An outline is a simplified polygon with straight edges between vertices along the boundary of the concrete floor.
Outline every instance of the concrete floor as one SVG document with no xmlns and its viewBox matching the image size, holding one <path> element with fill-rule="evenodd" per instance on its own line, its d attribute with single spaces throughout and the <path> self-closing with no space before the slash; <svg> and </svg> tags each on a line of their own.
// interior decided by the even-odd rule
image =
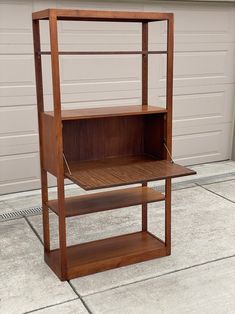
<svg viewBox="0 0 235 314">
<path fill-rule="evenodd" d="M 235 162 L 228 161 L 201 165 L 193 167 L 198 173 L 196 176 L 174 180 L 172 203 L 172 255 L 167 257 L 99 273 L 61 283 L 43 261 L 42 230 L 41 215 L 28 216 L 0 222 L 0 313 L 6 314 L 11 313 L 86 313 L 119 314 L 184 313 L 235 313 Z M 140 207 L 136 206 L 123 209 L 72 218 L 68 219 L 68 245 L 140 230 Z M 38 191 L 0 196 L 0 214 L 40 205 L 40 195 Z M 157 203 L 149 205 L 149 229 L 160 237 L 164 234 L 164 211 L 163 204 Z M 57 218 L 54 214 L 50 214 L 52 248 L 58 245 Z M 70 186 L 66 189 L 68 195 L 83 193 L 80 189 Z M 51 189 L 50 196 L 55 196 L 55 189 Z M 161 181 L 156 187 L 162 191 Z"/>
</svg>

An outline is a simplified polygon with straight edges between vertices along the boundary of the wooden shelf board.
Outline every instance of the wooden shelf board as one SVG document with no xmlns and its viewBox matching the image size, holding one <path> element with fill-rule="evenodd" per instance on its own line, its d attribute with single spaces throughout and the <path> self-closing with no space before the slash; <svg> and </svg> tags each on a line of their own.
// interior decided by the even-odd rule
<svg viewBox="0 0 235 314">
<path fill-rule="evenodd" d="M 42 19 L 48 19 L 50 15 L 56 15 L 58 20 L 72 20 L 99 21 L 122 22 L 143 22 L 160 21 L 170 19 L 173 17 L 173 13 L 143 12 L 139 12 L 117 11 L 106 11 L 86 10 L 64 9 L 57 9 L 52 8 L 36 12 L 33 13 L 33 20 Z"/>
<path fill-rule="evenodd" d="M 67 279 L 70 279 L 98 272 L 110 269 L 135 263 L 159 257 L 166 256 L 166 248 L 164 242 L 155 237 L 151 234 L 147 232 L 137 232 L 135 233 L 109 238 L 71 246 L 67 248 L 68 268 Z M 59 265 L 60 257 L 59 253 L 61 252 L 57 249 L 45 254 L 45 259 L 47 263 L 61 280 L 61 274 Z"/>
<path fill-rule="evenodd" d="M 110 107 L 94 108 L 80 109 L 66 110 L 62 110 L 62 120 L 73 120 L 84 119 L 101 118 L 105 118 L 119 116 L 125 116 L 142 115 L 162 113 L 166 113 L 168 111 L 164 108 L 153 106 L 129 105 L 131 106 L 118 106 Z M 44 112 L 52 117 L 55 114 L 51 111 Z"/>
<path fill-rule="evenodd" d="M 65 199 L 65 207 L 66 217 L 70 217 L 74 216 L 87 214 L 96 212 L 109 210 L 137 205 L 144 203 L 148 203 L 160 201 L 164 200 L 165 196 L 161 193 L 153 189 L 146 187 L 137 187 L 135 188 L 128 188 L 119 190 L 97 193 L 86 195 L 71 197 Z M 52 200 L 47 203 L 47 206 L 57 214 L 59 213 L 58 206 L 58 200 Z"/>
<path fill-rule="evenodd" d="M 66 171 L 65 176 L 66 177 L 86 190 L 90 190 L 138 183 L 160 180 L 162 179 L 178 177 L 195 174 L 197 172 L 166 160 L 158 160 L 146 155 L 141 155 L 139 156 L 133 156 L 113 158 L 108 158 L 103 160 L 93 161 L 84 161 L 69 163 L 71 174 Z"/>
</svg>

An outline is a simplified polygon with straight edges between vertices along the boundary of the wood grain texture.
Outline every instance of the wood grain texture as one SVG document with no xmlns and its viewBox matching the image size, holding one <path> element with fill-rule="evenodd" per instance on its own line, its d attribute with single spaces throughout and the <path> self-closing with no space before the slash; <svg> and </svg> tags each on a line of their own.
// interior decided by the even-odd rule
<svg viewBox="0 0 235 314">
<path fill-rule="evenodd" d="M 62 110 L 62 120 L 69 120 L 88 119 L 109 117 L 120 116 L 126 116 L 143 115 L 147 115 L 155 113 L 165 113 L 168 111 L 164 108 L 155 106 L 147 106 L 143 107 L 140 105 L 132 105 L 130 106 L 122 106 L 106 107 L 96 108 L 78 109 L 66 110 Z M 47 110 L 46 114 L 53 116 L 53 112 Z"/>
<path fill-rule="evenodd" d="M 97 160 L 112 157 L 137 155 L 146 154 L 154 156 L 157 159 L 163 159 L 164 147 L 163 148 L 164 114 L 150 114 L 152 115 L 114 117 L 94 119 L 88 119 L 67 121 L 63 121 L 64 153 L 69 164 L 74 161 L 91 160 Z"/>
<path fill-rule="evenodd" d="M 145 12 L 139 12 L 117 11 L 106 11 L 86 10 L 64 9 L 56 9 L 51 9 L 44 10 L 32 13 L 32 17 L 34 20 L 41 19 L 48 19 L 51 15 L 55 15 L 58 20 L 75 20 L 96 21 L 100 21 L 121 22 L 131 22 L 158 21 L 165 20 L 169 19 L 172 15 L 172 13 L 167 13 Z"/>
<path fill-rule="evenodd" d="M 142 92 L 141 90 L 142 98 L 142 107 L 143 109 L 148 108 L 148 54 L 142 54 Z M 148 22 L 143 22 L 142 25 L 142 51 L 148 51 Z M 148 207 L 147 203 L 143 202 L 142 205 L 142 231 L 147 231 L 148 227 Z M 144 133 L 144 150 L 146 154 L 146 149 L 148 150 L 152 148 L 151 143 L 148 146 L 149 139 L 153 138 L 156 139 L 156 137 L 151 133 L 145 131 L 147 127 L 149 131 L 148 124 L 148 123 L 145 124 Z M 147 182 L 143 182 L 141 187 L 147 187 Z M 161 144 L 159 147 L 159 144 L 157 148 L 159 151 L 161 146 Z M 159 133 L 158 138 L 160 138 L 160 134 Z M 157 146 L 157 145 L 154 145 L 154 147 Z M 158 143 L 153 143 L 156 144 Z"/>
<path fill-rule="evenodd" d="M 168 50 L 167 59 L 167 67 L 166 71 L 167 73 L 166 78 L 167 76 L 166 93 L 166 106 L 167 110 L 165 130 L 165 142 L 170 154 L 170 155 L 166 153 L 166 159 L 169 160 L 171 159 L 172 151 L 172 130 L 173 108 L 173 69 L 174 47 L 174 20 L 173 15 L 167 22 L 167 52 Z M 165 239 L 167 251 L 167 255 L 171 255 L 171 180 L 169 177 L 165 182 L 165 192 L 166 196 L 165 207 Z"/>
<path fill-rule="evenodd" d="M 134 233 L 115 237 L 72 246 L 67 248 L 68 262 L 68 266 L 67 279 L 70 279 L 106 270 L 131 264 L 158 257 L 166 256 L 166 249 L 164 243 L 147 232 L 138 232 Z M 54 250 L 45 255 L 45 259 L 48 264 L 61 280 L 65 280 L 61 275 L 58 265 L 59 250 Z"/>
<path fill-rule="evenodd" d="M 51 170 L 55 170 L 54 166 L 52 166 L 50 162 L 51 156 L 46 155 L 47 149 L 47 137 L 45 137 L 45 132 L 47 129 L 47 124 L 42 121 L 41 116 L 44 110 L 43 87 L 42 67 L 42 63 L 41 56 L 37 54 L 39 53 L 41 48 L 40 37 L 40 28 L 39 21 L 33 20 L 33 31 L 34 53 L 35 74 L 36 84 L 37 107 L 38 123 L 39 134 L 40 156 L 40 161 L 41 183 L 42 197 L 43 223 L 43 231 L 44 251 L 50 251 L 50 240 L 49 217 L 49 213 L 48 208 L 44 205 L 48 200 L 48 183 L 46 167 L 47 169 L 47 163 L 51 166 Z"/>
<path fill-rule="evenodd" d="M 60 82 L 59 57 L 58 52 L 58 39 L 57 20 L 55 12 L 50 12 L 49 21 L 50 40 L 51 54 L 51 62 L 52 84 L 53 95 L 54 117 L 55 134 L 56 152 L 56 163 L 57 191 L 59 206 L 59 232 L 60 254 L 60 264 L 62 277 L 66 279 L 67 273 L 67 261 L 66 238 L 66 226 L 64 204 L 65 200 L 64 189 L 64 170 L 63 147 L 62 127 L 61 116 L 61 105 Z"/>
<path fill-rule="evenodd" d="M 59 51 L 59 55 L 127 55 L 133 54 L 136 55 L 156 54 L 165 54 L 168 52 L 163 50 L 156 51 L 152 50 L 153 51 L 132 51 L 128 50 L 124 51 L 113 51 L 109 50 L 111 51 Z M 49 51 L 42 51 L 37 53 L 40 55 L 49 55 L 52 53 Z"/>
<path fill-rule="evenodd" d="M 169 255 L 171 251 L 171 178 L 193 174 L 196 172 L 171 162 L 164 146 L 165 142 L 171 154 L 172 149 L 172 103 L 173 81 L 173 14 L 149 12 L 125 12 L 78 10 L 49 9 L 33 14 L 37 93 L 39 121 L 41 127 L 40 140 L 42 161 L 41 168 L 44 176 L 44 161 L 49 170 L 56 175 L 58 187 L 58 200 L 47 201 L 47 182 L 45 176 L 42 177 L 44 208 L 49 207 L 59 215 L 59 249 L 51 251 L 45 242 L 45 259 L 48 264 L 61 280 L 65 280 L 158 257 Z M 61 111 L 61 107 L 57 21 L 61 20 L 111 21 L 142 22 L 142 52 L 128 52 L 142 55 L 142 105 L 118 107 L 68 110 Z M 91 213 L 100 211 L 129 206 L 142 204 L 142 232 L 66 247 L 66 217 Z M 166 109 L 148 105 L 148 53 L 148 23 L 155 20 L 167 20 L 167 67 L 166 71 L 167 89 Z M 41 57 L 38 19 L 49 19 L 51 52 L 42 52 L 51 55 L 54 111 L 44 113 L 42 89 Z M 165 200 L 165 242 L 148 232 L 147 203 L 154 201 Z M 141 183 L 142 187 L 93 194 L 65 199 L 64 190 L 64 177 L 68 178 L 86 190 Z M 147 187 L 148 182 L 162 179 L 166 180 L 165 196 Z M 44 215 L 44 238 L 48 240 L 48 215 Z M 63 152 L 66 156 L 71 172 L 67 167 L 64 174 Z M 60 54 L 88 54 L 91 52 L 71 52 L 67 51 Z M 98 54 L 113 54 L 121 52 L 98 52 Z"/>
<path fill-rule="evenodd" d="M 57 172 L 57 166 L 56 145 L 56 140 L 55 125 L 53 117 L 49 116 L 42 112 L 39 116 L 39 120 L 41 125 L 42 132 L 42 136 L 43 140 L 41 144 L 41 151 L 43 155 L 43 157 L 44 169 L 49 172 L 55 176 L 56 176 Z"/>
<path fill-rule="evenodd" d="M 158 180 L 183 176 L 195 174 L 195 171 L 189 169 L 166 160 L 158 160 L 146 155 L 141 155 L 139 156 L 132 156 L 113 158 L 107 158 L 103 160 L 76 162 L 70 164 L 71 175 L 66 172 L 65 176 L 75 183 L 81 186 L 83 189 L 88 190 L 111 187 Z"/>
<path fill-rule="evenodd" d="M 131 188 L 112 191 L 96 193 L 92 194 L 79 196 L 71 197 L 65 199 L 65 209 L 66 217 L 70 217 L 80 215 L 109 210 L 137 205 L 144 203 L 148 203 L 160 201 L 164 200 L 165 196 L 161 193 L 153 189 L 145 187 L 138 187 L 134 188 Z M 46 205 L 58 215 L 59 210 L 58 205 L 58 200 L 49 200 Z"/>
<path fill-rule="evenodd" d="M 72 161 L 86 160 L 95 160 L 126 155 L 141 154 L 144 148 L 143 135 L 144 122 L 141 116 L 129 116 L 125 117 L 116 117 L 82 120 L 64 121 L 63 124 L 64 149 L 64 153 L 70 165 Z"/>
</svg>

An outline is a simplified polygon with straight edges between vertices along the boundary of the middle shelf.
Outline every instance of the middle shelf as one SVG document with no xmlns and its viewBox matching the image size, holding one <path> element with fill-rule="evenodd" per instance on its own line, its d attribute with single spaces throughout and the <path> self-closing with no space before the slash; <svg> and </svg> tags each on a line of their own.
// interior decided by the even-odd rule
<svg viewBox="0 0 235 314">
<path fill-rule="evenodd" d="M 144 203 L 148 203 L 160 201 L 164 200 L 165 196 L 161 193 L 153 189 L 146 187 L 136 187 L 134 188 L 129 188 L 112 191 L 103 192 L 71 197 L 65 199 L 65 213 L 66 217 L 69 217 L 87 214 L 96 212 L 109 210 L 137 205 Z M 53 211 L 57 214 L 59 213 L 58 204 L 58 200 L 50 200 L 46 205 Z"/>
</svg>

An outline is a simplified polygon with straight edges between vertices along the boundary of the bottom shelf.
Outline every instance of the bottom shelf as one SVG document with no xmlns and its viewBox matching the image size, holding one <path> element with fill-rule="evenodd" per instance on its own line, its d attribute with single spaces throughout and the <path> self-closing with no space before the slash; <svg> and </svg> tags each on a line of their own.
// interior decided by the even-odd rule
<svg viewBox="0 0 235 314">
<path fill-rule="evenodd" d="M 59 249 L 50 252 L 45 254 L 45 261 L 61 280 L 66 280 L 94 273 L 131 264 L 148 260 L 158 257 L 166 256 L 166 248 L 164 242 L 148 232 L 137 232 L 129 234 L 90 242 L 71 246 L 67 248 L 68 269 L 66 278 L 61 278 Z"/>
</svg>

